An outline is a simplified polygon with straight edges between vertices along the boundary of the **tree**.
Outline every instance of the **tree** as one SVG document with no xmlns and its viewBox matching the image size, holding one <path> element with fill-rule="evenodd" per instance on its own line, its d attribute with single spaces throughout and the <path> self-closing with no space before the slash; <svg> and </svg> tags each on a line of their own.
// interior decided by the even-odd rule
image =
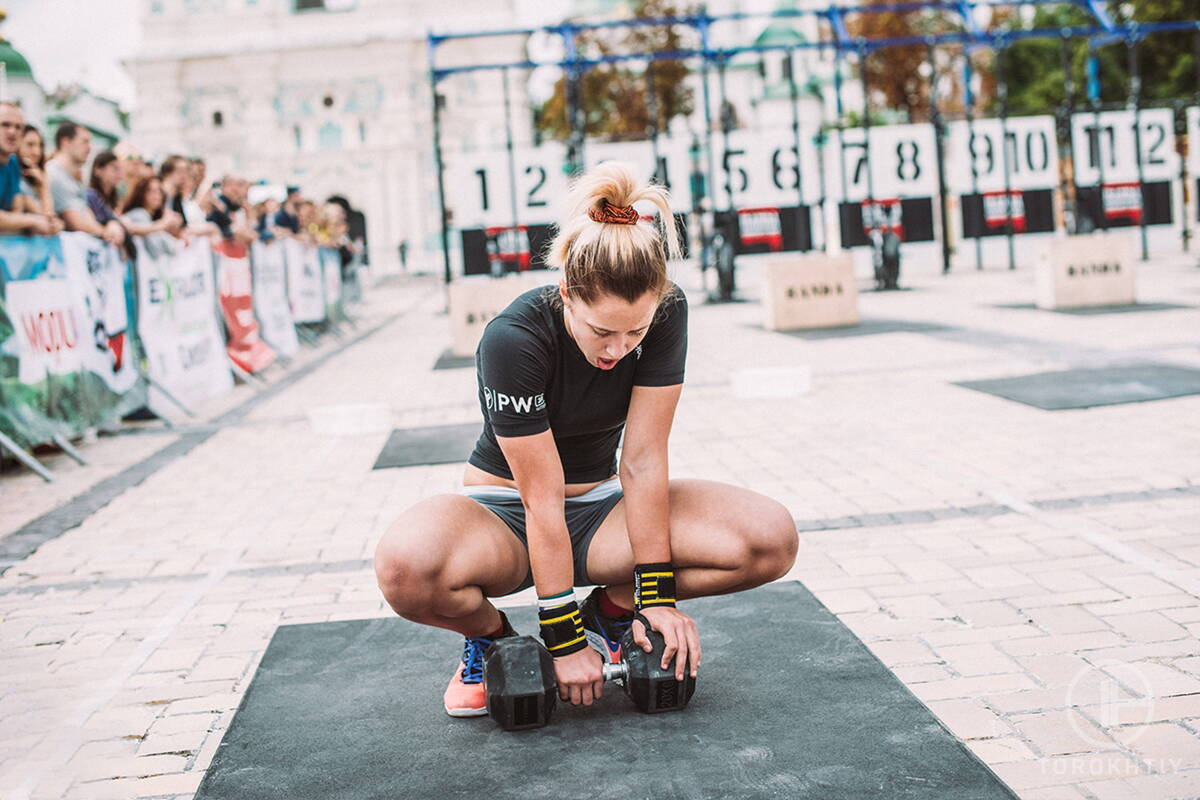
<svg viewBox="0 0 1200 800">
<path fill-rule="evenodd" d="M 645 139 L 652 123 L 646 72 L 629 66 L 627 61 L 590 67 L 580 78 L 580 93 L 585 135 L 615 141 Z M 586 30 L 577 35 L 577 48 L 583 59 L 629 53 L 668 52 L 690 48 L 685 31 L 676 26 L 647 26 Z M 694 109 L 693 91 L 684 84 L 690 70 L 683 61 L 661 60 L 652 63 L 649 73 L 652 77 L 656 128 L 663 131 L 674 117 L 690 115 Z M 569 139 L 571 131 L 567 105 L 567 78 L 566 74 L 558 82 L 551 97 L 536 113 L 536 125 L 543 134 L 562 140 Z M 684 16 L 692 11 L 669 0 L 636 0 L 632 4 L 632 17 L 648 19 Z"/>
<path fill-rule="evenodd" d="M 882 98 L 882 107 L 904 111 L 910 120 L 928 119 L 930 112 L 930 86 L 927 47 L 922 44 L 883 47 L 868 54 L 866 64 L 866 77 L 872 97 Z M 872 40 L 917 37 L 945 32 L 952 29 L 947 13 L 942 10 L 860 12 L 847 21 L 847 31 L 852 36 Z M 868 5 L 894 5 L 894 0 L 869 0 Z"/>
<path fill-rule="evenodd" d="M 1017 42 L 1008 48 L 1005 57 L 1006 80 L 1009 85 L 1009 110 L 1011 114 L 1043 114 L 1062 106 L 1066 98 L 1062 58 L 1064 44 L 1060 41 L 1043 39 Z M 1144 100 L 1188 98 L 1200 90 L 1196 85 L 1192 33 L 1151 33 L 1140 45 L 1138 54 Z M 1129 95 L 1128 49 L 1123 41 L 1096 49 L 1102 103 L 1124 103 Z M 1110 3 L 1110 13 L 1117 22 L 1148 22 L 1192 19 L 1195 14 L 1195 0 L 1135 0 L 1131 3 Z M 1073 25 L 1094 25 L 1096 21 L 1079 7 L 1057 7 L 1038 9 L 1032 21 L 1032 28 L 1055 28 Z M 1069 68 L 1075 89 L 1073 100 L 1076 105 L 1086 104 L 1086 65 L 1089 49 L 1086 39 L 1073 39 L 1066 42 Z"/>
</svg>

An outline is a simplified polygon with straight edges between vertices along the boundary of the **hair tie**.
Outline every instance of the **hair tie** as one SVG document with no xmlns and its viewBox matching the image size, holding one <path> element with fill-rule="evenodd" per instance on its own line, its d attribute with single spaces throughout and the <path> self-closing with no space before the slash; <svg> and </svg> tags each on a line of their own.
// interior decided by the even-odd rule
<svg viewBox="0 0 1200 800">
<path fill-rule="evenodd" d="M 640 220 L 640 216 L 633 206 L 617 206 L 602 198 L 599 204 L 589 209 L 588 214 L 589 218 L 596 222 L 604 224 L 615 224 L 636 225 Z"/>
</svg>

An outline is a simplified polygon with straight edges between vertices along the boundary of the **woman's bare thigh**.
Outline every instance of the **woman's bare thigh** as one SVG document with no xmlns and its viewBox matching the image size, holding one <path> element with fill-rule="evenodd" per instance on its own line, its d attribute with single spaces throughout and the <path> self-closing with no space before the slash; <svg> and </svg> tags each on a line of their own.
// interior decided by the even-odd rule
<svg viewBox="0 0 1200 800">
<path fill-rule="evenodd" d="M 394 575 L 398 581 L 436 582 L 440 587 L 454 589 L 477 585 L 486 596 L 500 596 L 517 588 L 528 574 L 529 560 L 525 546 L 501 519 L 472 499 L 463 495 L 445 494 L 427 498 L 405 511 L 389 528 L 377 547 L 375 560 L 377 573 Z"/>
<path fill-rule="evenodd" d="M 672 560 L 676 568 L 740 569 L 758 554 L 766 554 L 773 558 L 792 559 L 795 554 L 795 527 L 790 514 L 779 502 L 751 490 L 714 481 L 688 480 L 671 480 L 669 491 L 669 520 Z M 626 500 L 622 499 L 603 522 L 591 542 L 587 561 L 589 578 L 597 584 L 630 583 L 634 564 L 624 511 Z"/>
</svg>

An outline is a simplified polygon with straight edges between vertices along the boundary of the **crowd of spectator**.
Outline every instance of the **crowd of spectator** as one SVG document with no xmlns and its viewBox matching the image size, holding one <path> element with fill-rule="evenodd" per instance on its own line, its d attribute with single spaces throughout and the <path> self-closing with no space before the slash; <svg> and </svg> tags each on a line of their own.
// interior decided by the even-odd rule
<svg viewBox="0 0 1200 800">
<path fill-rule="evenodd" d="M 0 235 L 51 236 L 63 231 L 83 231 L 125 249 L 131 258 L 137 258 L 133 237 L 138 237 L 150 256 L 170 253 L 194 237 L 206 237 L 244 248 L 253 242 L 291 238 L 340 251 L 344 274 L 365 249 L 365 228 L 361 212 L 354 211 L 345 199 L 335 195 L 319 206 L 303 195 L 299 187 L 289 186 L 282 202 L 272 197 L 253 204 L 250 200 L 251 183 L 239 174 L 227 174 L 215 183 L 206 184 L 206 164 L 202 159 L 170 154 L 156 167 L 126 143 L 93 154 L 92 134 L 86 127 L 65 120 L 53 133 L 53 152 L 47 153 L 46 140 L 35 126 L 27 125 L 19 105 L 0 101 Z"/>
</svg>

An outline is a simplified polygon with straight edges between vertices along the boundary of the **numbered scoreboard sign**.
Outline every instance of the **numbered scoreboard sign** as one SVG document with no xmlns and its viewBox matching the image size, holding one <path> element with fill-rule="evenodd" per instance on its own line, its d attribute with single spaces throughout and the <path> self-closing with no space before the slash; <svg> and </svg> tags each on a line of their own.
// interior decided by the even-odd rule
<svg viewBox="0 0 1200 800">
<path fill-rule="evenodd" d="M 1050 232 L 1054 229 L 1053 192 L 1058 180 L 1058 166 L 1054 117 L 1049 116 L 1010 117 L 1002 123 L 1000 119 L 988 118 L 972 122 L 958 121 L 949 124 L 946 160 L 948 167 L 947 183 L 952 192 L 960 196 L 963 236 L 972 237 L 1006 234 L 1010 226 L 1014 233 Z"/>
<path fill-rule="evenodd" d="M 1188 171 L 1193 179 L 1194 194 L 1197 220 L 1200 220 L 1200 107 L 1189 107 L 1186 112 L 1188 145 Z"/>
<path fill-rule="evenodd" d="M 1144 221 L 1147 225 L 1170 224 L 1173 220 L 1170 183 L 1178 174 L 1180 165 L 1174 145 L 1174 122 L 1172 109 L 1160 108 L 1144 110 L 1135 115 L 1133 111 L 1084 112 L 1074 115 L 1071 120 L 1074 148 L 1074 168 L 1080 214 L 1090 218 L 1096 226 L 1118 227 L 1138 224 Z"/>
<path fill-rule="evenodd" d="M 618 161 L 632 164 L 640 180 L 651 180 L 668 189 L 671 210 L 677 214 L 686 214 L 691 210 L 692 202 L 689 177 L 691 167 L 687 141 L 660 136 L 656 147 L 648 140 L 644 141 L 609 143 L 586 143 L 584 150 L 585 169 L 589 169 L 605 161 Z"/>
<path fill-rule="evenodd" d="M 872 226 L 883 226 L 899 233 L 905 242 L 933 241 L 933 198 L 937 191 L 936 144 L 932 126 L 925 124 L 880 126 L 871 128 L 869 150 L 862 129 L 847 129 L 832 138 L 828 155 L 834 162 L 829 170 L 829 177 L 834 183 L 844 180 L 845 192 L 839 208 L 842 244 L 847 247 L 862 246 L 869 243 L 867 232 Z"/>
<path fill-rule="evenodd" d="M 447 206 L 452 213 L 455 227 L 462 229 L 506 227 L 515 224 L 545 224 L 556 218 L 566 193 L 568 182 L 564 169 L 566 149 L 558 143 L 548 143 L 536 148 L 517 148 L 514 152 L 516 182 L 515 191 L 516 208 L 513 203 L 514 195 L 507 150 L 496 150 L 457 154 L 450 158 L 445 177 Z"/>
</svg>

